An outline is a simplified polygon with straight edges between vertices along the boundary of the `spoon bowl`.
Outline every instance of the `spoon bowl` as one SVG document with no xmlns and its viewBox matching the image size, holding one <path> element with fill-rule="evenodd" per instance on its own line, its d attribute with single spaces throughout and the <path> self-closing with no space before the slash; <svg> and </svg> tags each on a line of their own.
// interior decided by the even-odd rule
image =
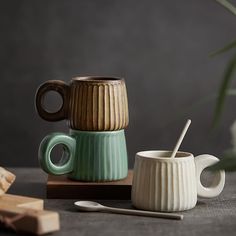
<svg viewBox="0 0 236 236">
<path fill-rule="evenodd" d="M 78 202 L 74 202 L 74 205 L 80 210 L 84 211 L 88 211 L 93 212 L 99 211 L 105 206 L 103 206 L 100 204 L 96 202 L 88 201 L 76 201 Z"/>
</svg>

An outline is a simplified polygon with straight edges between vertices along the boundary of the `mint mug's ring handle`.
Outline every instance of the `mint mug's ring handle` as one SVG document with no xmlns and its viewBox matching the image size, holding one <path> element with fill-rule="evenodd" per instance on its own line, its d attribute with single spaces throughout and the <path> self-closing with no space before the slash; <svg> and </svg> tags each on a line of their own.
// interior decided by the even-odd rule
<svg viewBox="0 0 236 236">
<path fill-rule="evenodd" d="M 38 112 L 39 116 L 45 120 L 50 121 L 57 121 L 62 120 L 67 118 L 68 104 L 69 91 L 69 87 L 65 82 L 58 80 L 51 80 L 42 84 L 38 89 L 36 93 L 35 103 L 37 112 Z M 50 91 L 55 91 L 59 93 L 61 95 L 63 103 L 61 107 L 58 111 L 54 112 L 50 112 L 46 110 L 43 106 L 43 103 L 45 95 L 45 94 Z"/>
<path fill-rule="evenodd" d="M 38 151 L 39 161 L 41 166 L 44 171 L 50 174 L 57 175 L 61 175 L 66 174 L 72 172 L 75 153 L 76 142 L 74 138 L 65 134 L 61 133 L 52 133 L 44 138 L 41 143 L 39 147 L 39 153 Z M 69 155 L 68 156 L 68 160 L 60 160 L 65 163 L 58 164 L 54 164 L 51 159 L 51 152 L 54 147 L 60 144 L 64 145 L 64 152 Z"/>
<path fill-rule="evenodd" d="M 225 181 L 225 171 L 223 170 L 218 171 L 214 172 L 215 174 L 213 181 L 210 187 L 204 187 L 201 182 L 200 177 L 203 170 L 208 167 L 218 162 L 220 160 L 214 156 L 206 154 L 204 154 L 196 157 L 195 158 L 196 174 L 197 188 L 197 192 L 198 196 L 203 197 L 210 198 L 218 196 L 222 191 L 224 187 Z"/>
</svg>

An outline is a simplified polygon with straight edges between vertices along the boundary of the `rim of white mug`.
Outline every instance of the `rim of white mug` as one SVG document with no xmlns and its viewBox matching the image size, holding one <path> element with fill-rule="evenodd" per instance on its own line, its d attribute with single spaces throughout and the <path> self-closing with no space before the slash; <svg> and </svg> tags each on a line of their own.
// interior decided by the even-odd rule
<svg viewBox="0 0 236 236">
<path fill-rule="evenodd" d="M 176 154 L 175 158 L 170 158 L 172 153 L 172 151 L 168 150 L 149 150 L 145 151 L 140 151 L 136 153 L 136 157 L 143 158 L 143 159 L 156 160 L 163 160 L 174 161 L 183 160 L 187 158 L 193 158 L 193 154 L 188 152 L 182 151 L 178 151 Z M 153 153 L 165 153 L 163 152 L 167 152 L 171 154 L 168 156 L 157 156 Z M 181 156 L 178 156 L 179 155 Z"/>
</svg>

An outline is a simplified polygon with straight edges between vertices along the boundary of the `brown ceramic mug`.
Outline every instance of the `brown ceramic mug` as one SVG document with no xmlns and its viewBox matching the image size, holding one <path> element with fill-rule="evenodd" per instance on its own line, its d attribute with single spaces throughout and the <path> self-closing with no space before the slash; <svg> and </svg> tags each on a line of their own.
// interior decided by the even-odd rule
<svg viewBox="0 0 236 236">
<path fill-rule="evenodd" d="M 128 111 L 128 105 L 126 88 L 124 80 L 120 78 L 91 76 L 92 77 L 79 77 L 73 78 L 69 84 L 59 80 L 51 80 L 46 82 L 39 87 L 36 94 L 36 108 L 40 117 L 48 121 L 57 121 L 65 119 L 69 120 L 69 125 L 72 129 L 96 131 L 101 131 L 118 130 L 126 128 L 129 122 Z M 43 102 L 45 94 L 50 91 L 55 91 L 59 93 L 63 100 L 62 107 L 57 111 L 53 113 L 46 110 L 43 106 Z"/>
</svg>

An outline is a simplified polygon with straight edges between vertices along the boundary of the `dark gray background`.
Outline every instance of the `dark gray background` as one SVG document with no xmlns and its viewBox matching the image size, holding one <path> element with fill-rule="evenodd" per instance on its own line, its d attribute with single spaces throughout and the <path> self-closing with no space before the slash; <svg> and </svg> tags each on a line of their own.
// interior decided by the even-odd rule
<svg viewBox="0 0 236 236">
<path fill-rule="evenodd" d="M 211 99 L 203 103 L 195 109 L 189 109 L 195 104 L 216 93 L 227 61 L 230 57 L 230 53 L 213 59 L 208 58 L 208 54 L 236 37 L 236 18 L 212 0 L 146 1 L 115 0 L 59 1 L 1 1 L 0 13 L 0 105 L 1 109 L 0 122 L 0 166 L 38 166 L 37 153 L 39 144 L 43 137 L 53 131 L 67 131 L 66 122 L 49 123 L 39 118 L 34 110 L 34 95 L 38 86 L 46 80 L 57 79 L 68 81 L 74 76 L 85 75 L 95 75 L 120 76 L 125 77 L 128 91 L 130 118 L 130 124 L 126 132 L 127 142 L 131 168 L 135 153 L 140 150 L 157 149 L 171 149 L 174 145 L 179 134 L 187 118 L 192 118 L 192 124 L 181 149 L 195 153 L 193 154 L 208 153 L 220 156 L 225 149 L 230 147 L 230 135 L 229 128 L 235 118 L 235 97 L 228 98 L 223 118 L 219 127 L 211 134 L 210 129 L 215 100 Z M 55 97 L 50 97 L 48 102 L 52 105 L 57 102 Z"/>
</svg>

